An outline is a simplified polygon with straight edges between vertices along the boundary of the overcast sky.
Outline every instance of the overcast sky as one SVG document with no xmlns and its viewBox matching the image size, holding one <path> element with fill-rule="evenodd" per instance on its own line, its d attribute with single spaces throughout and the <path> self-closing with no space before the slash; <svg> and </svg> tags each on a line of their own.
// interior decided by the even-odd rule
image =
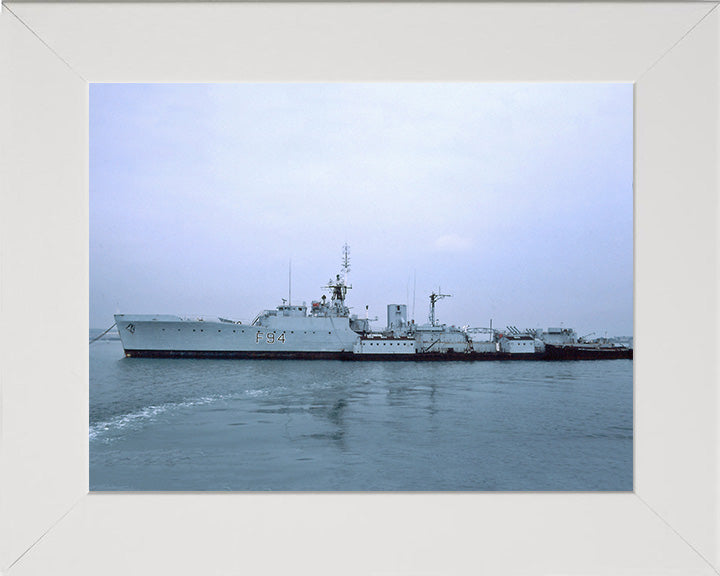
<svg viewBox="0 0 720 576">
<path fill-rule="evenodd" d="M 575 327 L 580 334 L 632 335 L 633 283 L 632 84 L 283 84 L 185 85 L 93 84 L 90 88 L 90 326 L 102 329 L 112 325 L 114 312 L 216 315 L 249 322 L 260 310 L 274 307 L 288 296 L 288 262 L 292 260 L 292 302 L 319 300 L 323 285 L 340 270 L 342 246 L 347 241 L 351 250 L 349 306 L 362 317 L 368 304 L 379 328 L 385 325 L 386 303 L 406 303 L 418 322 L 427 321 L 429 292 L 438 289 L 453 296 L 438 303 L 437 316 L 441 322 L 464 325 L 529 328 L 556 326 Z"/>
</svg>

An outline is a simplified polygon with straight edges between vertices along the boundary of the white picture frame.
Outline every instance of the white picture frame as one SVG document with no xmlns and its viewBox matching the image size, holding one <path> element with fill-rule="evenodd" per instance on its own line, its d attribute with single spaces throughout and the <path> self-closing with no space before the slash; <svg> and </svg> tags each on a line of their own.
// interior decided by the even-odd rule
<svg viewBox="0 0 720 576">
<path fill-rule="evenodd" d="M 720 567 L 720 455 L 718 369 L 718 154 L 720 139 L 720 13 L 715 2 L 609 3 L 395 3 L 391 4 L 291 3 L 53 3 L 7 2 L 0 13 L 0 184 L 0 373 L 2 412 L 0 500 L 0 572 L 8 575 L 211 573 L 431 575 L 442 574 L 717 574 Z M 305 494 L 88 494 L 88 124 L 88 81 L 261 81 L 618 81 L 635 83 L 635 460 L 633 493 Z"/>
</svg>

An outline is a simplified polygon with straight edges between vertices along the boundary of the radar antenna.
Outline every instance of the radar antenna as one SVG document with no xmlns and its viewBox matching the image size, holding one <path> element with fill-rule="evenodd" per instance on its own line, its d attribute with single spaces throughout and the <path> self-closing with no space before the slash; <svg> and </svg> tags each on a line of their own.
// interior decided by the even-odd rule
<svg viewBox="0 0 720 576">
<path fill-rule="evenodd" d="M 450 297 L 453 295 L 446 294 L 442 294 L 440 287 L 437 293 L 433 292 L 430 296 L 430 312 L 429 319 L 432 326 L 436 326 L 435 309 L 435 305 L 437 301 L 443 298 Z"/>
</svg>

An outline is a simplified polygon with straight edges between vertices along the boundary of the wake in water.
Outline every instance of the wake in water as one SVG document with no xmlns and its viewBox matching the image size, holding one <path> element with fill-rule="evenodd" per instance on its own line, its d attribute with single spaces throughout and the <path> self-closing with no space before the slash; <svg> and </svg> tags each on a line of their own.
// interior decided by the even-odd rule
<svg viewBox="0 0 720 576">
<path fill-rule="evenodd" d="M 232 395 L 218 395 L 214 396 L 205 396 L 180 402 L 171 402 L 147 406 L 135 411 L 118 415 L 108 420 L 92 423 L 89 429 L 89 441 L 102 440 L 108 442 L 117 438 L 117 433 L 127 430 L 137 430 L 154 421 L 162 414 L 175 412 L 181 409 L 186 409 L 210 404 L 215 402 L 224 401 L 232 397 Z"/>
</svg>

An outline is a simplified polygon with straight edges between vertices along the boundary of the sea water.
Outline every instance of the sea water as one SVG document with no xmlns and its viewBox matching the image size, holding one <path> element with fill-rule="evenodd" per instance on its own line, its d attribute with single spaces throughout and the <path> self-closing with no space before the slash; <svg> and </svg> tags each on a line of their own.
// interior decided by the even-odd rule
<svg viewBox="0 0 720 576">
<path fill-rule="evenodd" d="M 101 340 L 90 345 L 90 490 L 97 491 L 631 491 L 633 486 L 633 365 L 631 360 L 550 362 L 514 361 L 428 363 L 279 360 L 154 359 L 125 358 L 118 340 Z"/>
</svg>

